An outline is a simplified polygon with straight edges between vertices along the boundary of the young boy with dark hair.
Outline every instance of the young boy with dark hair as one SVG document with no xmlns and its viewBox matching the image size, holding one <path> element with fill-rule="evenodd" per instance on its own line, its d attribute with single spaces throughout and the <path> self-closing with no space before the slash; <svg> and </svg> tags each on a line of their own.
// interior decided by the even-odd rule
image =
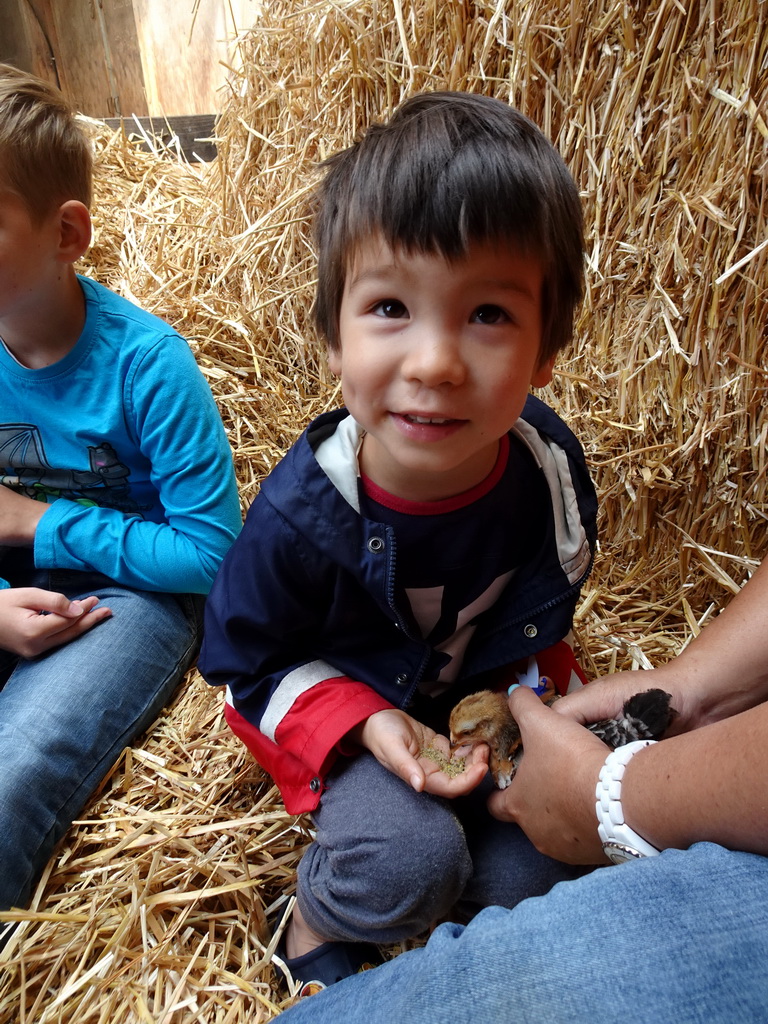
<svg viewBox="0 0 768 1024">
<path fill-rule="evenodd" d="M 227 721 L 279 784 L 289 813 L 311 812 L 318 833 L 299 866 L 298 899 L 282 951 L 295 978 L 329 984 L 352 972 L 370 952 L 363 942 L 389 943 L 416 935 L 460 904 L 467 915 L 488 904 L 512 905 L 575 871 L 537 853 L 518 828 L 491 818 L 485 806 L 487 749 L 475 748 L 463 773 L 452 778 L 421 752 L 430 744 L 447 752 L 447 713 L 463 695 L 495 682 L 552 678 L 561 693 L 580 675 L 567 642 L 576 601 L 592 562 L 597 504 L 580 446 L 557 415 L 527 392 L 550 382 L 557 352 L 569 341 L 583 279 L 582 218 L 577 190 L 559 155 L 534 124 L 505 103 L 482 96 L 445 92 L 415 96 L 355 145 L 328 160 L 317 200 L 318 286 L 314 316 L 328 344 L 330 368 L 341 377 L 346 408 L 319 417 L 266 480 L 215 582 L 208 605 L 201 668 L 209 683 L 228 685 Z"/>
<path fill-rule="evenodd" d="M 0 625 L 0 741 L 3 769 L 0 785 L 0 910 L 24 906 L 55 845 L 124 748 L 153 721 L 172 694 L 197 651 L 203 600 L 223 556 L 240 529 L 240 513 L 230 450 L 212 396 L 186 342 L 166 324 L 73 270 L 90 243 L 91 148 L 68 103 L 56 89 L 10 66 L 0 65 L 0 565 L 3 621 Z M 38 611 L 43 625 L 30 621 Z"/>
</svg>

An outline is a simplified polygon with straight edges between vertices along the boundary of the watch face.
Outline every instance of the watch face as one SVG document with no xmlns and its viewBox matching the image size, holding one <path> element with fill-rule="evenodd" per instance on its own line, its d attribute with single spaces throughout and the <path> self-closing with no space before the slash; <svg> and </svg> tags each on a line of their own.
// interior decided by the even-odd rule
<svg viewBox="0 0 768 1024">
<path fill-rule="evenodd" d="M 617 842 L 603 842 L 603 850 L 605 854 L 612 863 L 617 864 L 632 860 L 641 859 L 645 856 L 633 847 Z"/>
</svg>

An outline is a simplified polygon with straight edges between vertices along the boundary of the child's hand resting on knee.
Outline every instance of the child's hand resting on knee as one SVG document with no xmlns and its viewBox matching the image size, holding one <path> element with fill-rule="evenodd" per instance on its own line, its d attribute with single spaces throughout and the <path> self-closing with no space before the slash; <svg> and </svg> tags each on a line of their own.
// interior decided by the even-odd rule
<svg viewBox="0 0 768 1024">
<path fill-rule="evenodd" d="M 348 733 L 348 738 L 369 750 L 383 766 L 401 778 L 417 792 L 425 791 L 446 798 L 454 798 L 468 793 L 478 785 L 487 772 L 488 747 L 479 743 L 467 756 L 464 770 L 456 775 L 445 774 L 438 762 L 422 755 L 425 748 L 430 747 L 444 754 L 446 761 L 450 756 L 450 741 L 402 711 L 394 708 L 375 713 Z"/>
<path fill-rule="evenodd" d="M 110 609 L 104 606 L 95 607 L 99 598 L 91 596 L 78 601 L 71 601 L 62 594 L 36 588 L 10 588 L 0 590 L 0 648 L 26 658 L 33 657 L 72 640 L 111 615 Z"/>
</svg>

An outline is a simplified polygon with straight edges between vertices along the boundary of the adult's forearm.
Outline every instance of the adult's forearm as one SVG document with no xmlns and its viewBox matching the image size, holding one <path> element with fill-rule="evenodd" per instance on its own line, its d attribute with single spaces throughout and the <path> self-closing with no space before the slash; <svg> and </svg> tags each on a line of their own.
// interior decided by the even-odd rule
<svg viewBox="0 0 768 1024">
<path fill-rule="evenodd" d="M 637 754 L 628 765 L 622 785 L 622 803 L 626 820 L 632 828 L 659 848 L 672 847 L 686 848 L 697 841 L 712 841 L 731 848 L 768 855 L 768 707 L 767 703 L 702 728 L 668 739 Z"/>
<path fill-rule="evenodd" d="M 694 726 L 706 724 L 738 713 L 768 699 L 768 566 L 764 563 L 719 616 L 708 624 L 680 655 L 657 673 L 660 681 L 654 685 L 663 685 L 663 676 L 678 680 L 697 698 L 698 708 L 690 724 Z"/>
<path fill-rule="evenodd" d="M 617 715 L 626 699 L 637 692 L 653 687 L 661 688 L 672 694 L 672 705 L 678 713 L 670 733 L 685 732 L 739 713 L 768 699 L 768 566 L 762 565 L 740 592 L 717 618 L 711 621 L 680 655 L 652 671 L 623 672 L 601 678 L 571 694 L 556 704 L 557 713 L 587 724 Z"/>
<path fill-rule="evenodd" d="M 740 850 L 768 854 L 768 702 L 726 719 L 661 741 L 633 756 L 626 769 L 622 787 L 622 804 L 626 823 L 655 846 L 685 848 L 698 841 L 711 841 Z M 600 863 L 601 853 L 595 814 L 595 786 L 608 749 L 595 736 L 565 716 L 543 706 L 531 692 L 522 687 L 513 693 L 509 703 L 521 729 L 525 754 L 511 786 L 489 797 L 489 810 L 501 820 L 518 822 L 541 852 L 570 863 Z"/>
</svg>

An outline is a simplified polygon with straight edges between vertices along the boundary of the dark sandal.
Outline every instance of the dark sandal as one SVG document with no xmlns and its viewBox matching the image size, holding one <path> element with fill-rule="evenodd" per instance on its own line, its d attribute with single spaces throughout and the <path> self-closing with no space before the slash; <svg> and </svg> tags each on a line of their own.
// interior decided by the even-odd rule
<svg viewBox="0 0 768 1024">
<path fill-rule="evenodd" d="M 301 996 L 311 994 L 357 973 L 365 965 L 373 966 L 381 962 L 382 958 L 377 946 L 370 943 L 338 942 L 326 942 L 304 955 L 290 959 L 285 956 L 284 943 L 281 939 L 276 951 L 295 981 L 302 983 Z"/>
</svg>

